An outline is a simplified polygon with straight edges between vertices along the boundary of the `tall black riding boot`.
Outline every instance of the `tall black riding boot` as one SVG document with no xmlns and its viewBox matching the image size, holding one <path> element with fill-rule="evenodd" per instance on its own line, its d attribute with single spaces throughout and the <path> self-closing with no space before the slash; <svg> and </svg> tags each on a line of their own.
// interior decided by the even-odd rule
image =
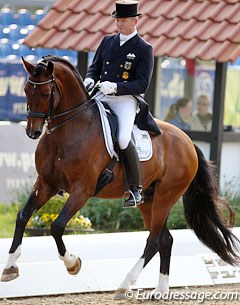
<svg viewBox="0 0 240 305">
<path fill-rule="evenodd" d="M 123 150 L 121 150 L 122 155 L 123 165 L 125 169 L 128 174 L 128 180 L 130 187 L 130 194 L 129 198 L 125 201 L 123 207 L 127 208 L 130 207 L 136 207 L 136 205 L 142 203 L 142 185 L 141 172 L 140 163 L 136 149 L 134 144 L 131 139 L 127 148 Z"/>
</svg>

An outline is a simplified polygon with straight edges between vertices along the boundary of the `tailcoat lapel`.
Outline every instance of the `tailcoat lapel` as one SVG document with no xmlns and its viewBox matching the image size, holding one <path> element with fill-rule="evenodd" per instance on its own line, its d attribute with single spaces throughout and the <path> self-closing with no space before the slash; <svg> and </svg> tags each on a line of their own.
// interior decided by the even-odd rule
<svg viewBox="0 0 240 305">
<path fill-rule="evenodd" d="M 115 36 L 114 36 L 111 47 L 111 51 L 109 56 L 109 60 L 112 60 L 116 58 L 123 57 L 121 56 L 127 53 L 125 52 L 129 52 L 135 48 L 136 48 L 137 44 L 138 44 L 139 38 L 138 34 L 124 43 L 120 48 L 120 45 L 119 34 Z"/>
</svg>

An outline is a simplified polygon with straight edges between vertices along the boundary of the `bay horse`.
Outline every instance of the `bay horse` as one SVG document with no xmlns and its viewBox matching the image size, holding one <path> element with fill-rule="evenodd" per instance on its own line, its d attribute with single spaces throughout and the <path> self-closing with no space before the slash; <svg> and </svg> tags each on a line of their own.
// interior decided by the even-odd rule
<svg viewBox="0 0 240 305">
<path fill-rule="evenodd" d="M 2 282 L 15 279 L 19 274 L 16 262 L 21 253 L 21 244 L 26 224 L 34 212 L 39 209 L 53 196 L 63 189 L 69 196 L 58 217 L 51 225 L 51 233 L 56 243 L 60 258 L 64 263 L 69 274 L 77 274 L 81 267 L 81 259 L 66 249 L 62 238 L 67 223 L 84 205 L 88 199 L 94 195 L 96 185 L 100 175 L 110 162 L 110 157 L 105 147 L 99 113 L 96 105 L 89 100 L 89 96 L 84 87 L 81 76 L 73 65 L 62 58 L 48 55 L 39 63 L 34 65 L 22 58 L 24 68 L 29 75 L 24 89 L 26 94 L 28 114 L 26 132 L 30 138 L 37 139 L 41 136 L 35 154 L 35 162 L 38 175 L 27 202 L 17 215 L 14 237 L 9 252 L 9 257 L 1 278 Z M 156 119 L 162 135 L 151 134 L 153 149 L 153 156 L 149 161 L 141 162 L 145 202 L 138 206 L 149 234 L 143 254 L 135 265 L 120 285 L 116 293 L 116 299 L 125 298 L 125 293 L 135 282 L 143 269 L 158 251 L 160 258 L 160 265 L 159 282 L 153 293 L 169 291 L 169 273 L 171 252 L 173 240 L 166 224 L 171 208 L 182 195 L 186 220 L 189 226 L 203 243 L 216 253 L 226 262 L 230 264 L 236 264 L 240 261 L 237 252 L 239 241 L 232 233 L 219 209 L 219 205 L 227 204 L 218 194 L 217 181 L 212 164 L 206 160 L 200 150 L 185 133 L 173 125 Z M 121 198 L 125 191 L 124 179 L 119 161 L 114 168 L 115 179 L 98 193 L 96 197 L 105 198 Z M 41 135 L 46 122 L 45 134 Z"/>
</svg>

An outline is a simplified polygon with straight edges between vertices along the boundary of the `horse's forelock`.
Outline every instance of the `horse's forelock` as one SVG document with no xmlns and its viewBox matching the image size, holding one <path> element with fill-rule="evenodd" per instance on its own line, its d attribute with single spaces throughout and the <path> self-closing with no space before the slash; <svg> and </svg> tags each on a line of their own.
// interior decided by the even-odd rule
<svg viewBox="0 0 240 305">
<path fill-rule="evenodd" d="M 35 77 L 39 77 L 41 74 L 43 70 L 43 66 L 39 64 L 37 64 L 33 73 L 34 78 Z"/>
</svg>

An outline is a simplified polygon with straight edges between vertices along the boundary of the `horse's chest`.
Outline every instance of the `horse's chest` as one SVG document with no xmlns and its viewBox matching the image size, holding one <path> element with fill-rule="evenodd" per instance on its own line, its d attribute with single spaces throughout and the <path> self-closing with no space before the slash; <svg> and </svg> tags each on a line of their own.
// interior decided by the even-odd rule
<svg viewBox="0 0 240 305">
<path fill-rule="evenodd" d="M 74 154 L 72 151 L 72 149 L 58 149 L 53 157 L 52 162 L 53 165 L 54 163 L 54 170 L 56 173 L 57 174 L 68 171 L 68 167 L 70 166 L 71 162 L 75 162 L 73 160 L 75 159 Z"/>
<path fill-rule="evenodd" d="M 69 149 L 56 147 L 55 149 L 51 149 L 50 151 L 45 151 L 45 158 L 42 158 L 38 160 L 37 164 L 38 172 L 42 174 L 48 178 L 49 179 L 53 179 L 57 182 L 66 181 L 66 177 L 68 176 L 69 171 L 71 171 L 74 167 L 77 152 L 74 152 L 70 147 Z"/>
</svg>

